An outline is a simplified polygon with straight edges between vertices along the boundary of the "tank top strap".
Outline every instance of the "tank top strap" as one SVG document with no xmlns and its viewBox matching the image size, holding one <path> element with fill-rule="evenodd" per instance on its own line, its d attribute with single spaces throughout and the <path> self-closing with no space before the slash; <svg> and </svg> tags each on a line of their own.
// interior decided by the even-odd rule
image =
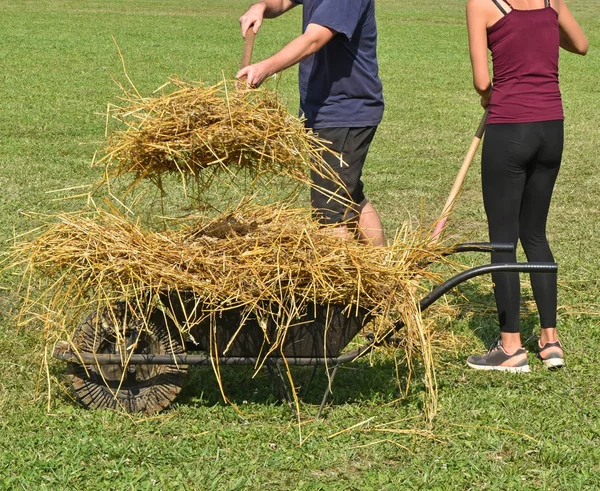
<svg viewBox="0 0 600 491">
<path fill-rule="evenodd" d="M 504 15 L 506 15 L 508 13 L 504 7 L 500 4 L 498 0 L 492 0 L 493 2 L 502 13 Z M 512 5 L 506 0 L 503 0 L 505 4 L 506 4 L 512 9 L 513 9 Z M 548 1 L 550 0 L 545 0 L 546 3 L 550 2 Z"/>
<path fill-rule="evenodd" d="M 545 7 L 547 8 L 551 7 L 551 0 L 545 0 Z"/>
</svg>

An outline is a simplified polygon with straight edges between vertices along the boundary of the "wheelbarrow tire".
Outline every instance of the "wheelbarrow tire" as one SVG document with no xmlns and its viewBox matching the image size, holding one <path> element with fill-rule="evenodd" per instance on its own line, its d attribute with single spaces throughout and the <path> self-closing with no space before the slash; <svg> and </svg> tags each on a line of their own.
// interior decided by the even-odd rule
<svg viewBox="0 0 600 491">
<path fill-rule="evenodd" d="M 120 409 L 130 413 L 154 414 L 168 407 L 181 391 L 188 365 L 160 365 L 156 364 L 132 365 L 124 368 L 119 365 L 85 366 L 75 363 L 68 363 L 67 370 L 71 385 L 79 401 L 86 407 L 93 409 Z M 98 312 L 91 313 L 80 325 L 73 338 L 72 343 L 79 352 L 101 353 L 118 353 L 133 346 L 133 354 L 180 354 L 185 352 L 179 333 L 176 329 L 169 327 L 162 313 L 154 312 L 146 322 L 135 318 L 124 304 L 119 303 L 112 307 L 112 313 L 105 310 L 97 321 Z M 129 346 L 119 346 L 115 340 L 115 327 L 130 340 Z"/>
</svg>

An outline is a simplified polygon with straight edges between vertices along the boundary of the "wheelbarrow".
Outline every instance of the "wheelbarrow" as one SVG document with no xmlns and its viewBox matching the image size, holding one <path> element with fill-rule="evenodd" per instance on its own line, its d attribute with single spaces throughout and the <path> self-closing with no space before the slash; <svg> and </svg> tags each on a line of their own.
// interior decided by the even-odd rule
<svg viewBox="0 0 600 491">
<path fill-rule="evenodd" d="M 401 335 L 404 324 L 399 320 L 385 340 L 377 340 L 367 332 L 361 347 L 345 350 L 367 324 L 369 317 L 365 311 L 354 310 L 349 315 L 344 305 L 318 305 L 308 309 L 293 327 L 287 330 L 283 342 L 271 353 L 266 339 L 273 339 L 277 325 L 263 325 L 256 319 L 244 318 L 239 310 L 233 309 L 220 315 L 213 330 L 208 322 L 197 322 L 193 311 L 185 311 L 185 302 L 173 302 L 166 294 L 161 303 L 172 311 L 167 316 L 157 308 L 144 323 L 144 329 L 122 302 L 114 304 L 111 312 L 93 313 L 82 322 L 71 342 L 61 341 L 55 346 L 54 357 L 67 362 L 67 373 L 75 395 L 84 406 L 91 408 L 121 408 L 128 412 L 151 414 L 170 406 L 181 390 L 189 365 L 262 365 L 278 374 L 281 381 L 286 382 L 280 368 L 285 365 L 324 367 L 329 371 L 329 382 L 322 398 L 317 417 L 321 415 L 331 393 L 331 387 L 339 367 L 363 357 L 379 346 Z M 472 278 L 493 272 L 548 273 L 557 272 L 556 263 L 493 263 L 472 268 L 459 273 L 437 286 L 418 303 L 422 312 L 454 287 Z M 466 243 L 455 246 L 448 254 L 463 252 L 513 252 L 513 244 Z M 179 324 L 191 322 L 190 341 L 182 342 L 175 323 L 169 319 L 176 319 Z M 118 342 L 115 338 L 115 326 L 125 337 Z M 198 304 L 190 301 L 194 311 Z"/>
</svg>

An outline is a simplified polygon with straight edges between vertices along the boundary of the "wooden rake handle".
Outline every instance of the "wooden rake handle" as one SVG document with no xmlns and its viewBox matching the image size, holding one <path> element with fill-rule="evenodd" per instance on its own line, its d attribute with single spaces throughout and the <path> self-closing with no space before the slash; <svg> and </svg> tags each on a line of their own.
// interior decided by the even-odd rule
<svg viewBox="0 0 600 491">
<path fill-rule="evenodd" d="M 487 121 L 489 108 L 484 112 L 474 137 L 462 164 L 443 209 L 439 219 L 436 224 L 432 233 L 432 238 L 436 239 L 446 225 L 447 219 L 455 203 L 455 201 L 460 191 L 468 170 L 477 150 L 484 133 Z"/>
<path fill-rule="evenodd" d="M 251 25 L 246 31 L 245 36 L 245 40 L 240 68 L 243 68 L 251 64 L 252 54 L 255 37 L 255 34 Z"/>
</svg>

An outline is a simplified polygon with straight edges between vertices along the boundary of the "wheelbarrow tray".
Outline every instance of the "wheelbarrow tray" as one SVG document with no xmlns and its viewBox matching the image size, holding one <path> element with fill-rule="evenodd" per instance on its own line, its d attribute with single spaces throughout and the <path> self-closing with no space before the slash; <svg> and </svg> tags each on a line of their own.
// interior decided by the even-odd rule
<svg viewBox="0 0 600 491">
<path fill-rule="evenodd" d="M 185 344 L 188 351 L 199 351 L 207 353 L 218 353 L 219 358 L 242 357 L 261 358 L 265 356 L 271 357 L 300 358 L 330 358 L 337 357 L 357 335 L 368 321 L 369 317 L 364 309 L 351 309 L 341 305 L 322 305 L 308 304 L 303 314 L 299 316 L 285 329 L 280 328 L 272 318 L 262 324 L 253 316 L 244 316 L 241 309 L 233 309 L 222 312 L 214 317 L 212 328 L 210 322 L 205 321 L 191 328 L 190 338 L 194 340 Z M 177 312 L 178 306 L 172 302 L 168 306 L 172 311 Z M 190 315 L 183 316 L 176 313 L 177 318 L 190 320 Z"/>
</svg>

